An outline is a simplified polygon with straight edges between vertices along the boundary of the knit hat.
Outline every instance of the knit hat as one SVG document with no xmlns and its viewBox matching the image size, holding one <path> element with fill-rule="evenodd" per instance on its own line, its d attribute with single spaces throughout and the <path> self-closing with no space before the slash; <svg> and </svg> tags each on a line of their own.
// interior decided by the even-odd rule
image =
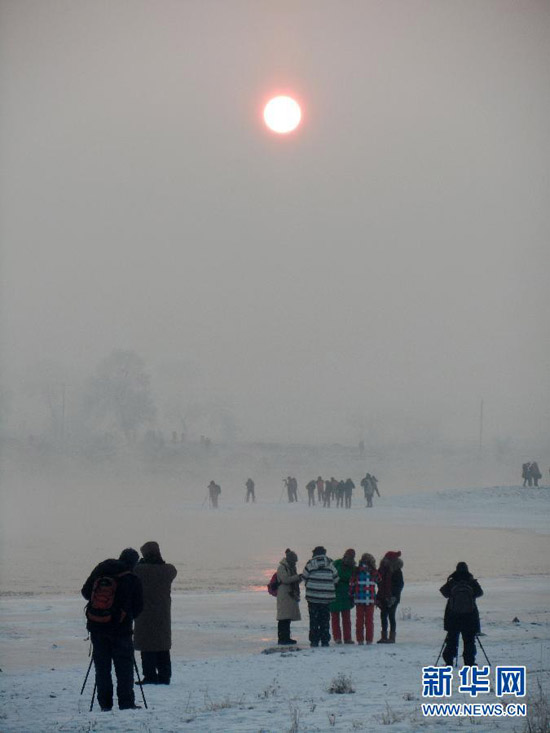
<svg viewBox="0 0 550 733">
<path fill-rule="evenodd" d="M 397 559 L 397 558 L 401 557 L 401 551 L 389 551 L 385 554 L 384 559 L 393 560 Z"/>
<path fill-rule="evenodd" d="M 293 565 L 297 563 L 298 559 L 297 554 L 293 551 L 288 548 L 287 548 L 285 552 L 285 556 L 288 562 Z"/>
<path fill-rule="evenodd" d="M 126 548 L 120 553 L 119 560 L 129 569 L 133 569 L 136 565 L 139 559 L 139 553 L 135 549 L 131 548 Z"/>
<path fill-rule="evenodd" d="M 313 556 L 315 556 L 326 555 L 327 551 L 326 550 L 323 546 L 316 546 L 313 550 Z"/>
<path fill-rule="evenodd" d="M 140 550 L 144 559 L 159 558 L 161 557 L 160 549 L 159 544 L 155 541 L 147 541 L 140 549 Z"/>
</svg>

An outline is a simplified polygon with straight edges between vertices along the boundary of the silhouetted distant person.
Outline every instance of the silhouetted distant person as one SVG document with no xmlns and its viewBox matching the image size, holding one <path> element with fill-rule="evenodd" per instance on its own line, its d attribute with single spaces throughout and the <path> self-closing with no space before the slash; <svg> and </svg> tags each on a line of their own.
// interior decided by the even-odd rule
<svg viewBox="0 0 550 733">
<path fill-rule="evenodd" d="M 323 500 L 324 496 L 324 491 L 325 483 L 320 475 L 319 475 L 316 483 L 317 487 L 317 495 L 318 501 L 320 504 Z"/>
<path fill-rule="evenodd" d="M 294 476 L 290 478 L 291 486 L 291 490 L 293 498 L 293 502 L 298 502 L 298 485 L 297 480 Z"/>
<path fill-rule="evenodd" d="M 212 508 L 218 508 L 219 495 L 221 494 L 221 487 L 212 480 L 208 486 L 209 496 Z"/>
<path fill-rule="evenodd" d="M 459 637 L 462 633 L 463 643 L 463 658 L 465 666 L 474 666 L 476 654 L 475 638 L 480 632 L 480 622 L 476 599 L 482 596 L 483 592 L 477 580 L 473 578 L 465 562 L 459 562 L 447 581 L 440 589 L 441 594 L 448 599 L 445 610 L 444 621 L 444 629 L 447 633 L 443 658 L 446 664 L 452 666 L 453 661 L 458 654 Z"/>
<path fill-rule="evenodd" d="M 366 506 L 369 508 L 373 506 L 373 497 L 375 492 L 379 497 L 380 495 L 377 485 L 377 481 L 375 477 L 367 473 L 365 477 L 361 481 L 361 485 L 364 490 L 364 495 L 367 502 Z"/>
<path fill-rule="evenodd" d="M 525 462 L 527 463 L 522 464 L 522 469 L 523 487 L 526 487 L 528 483 L 530 487 L 531 486 L 531 482 L 530 469 L 531 463 L 529 462 Z"/>
<path fill-rule="evenodd" d="M 337 497 L 338 487 L 340 482 L 336 479 L 333 477 L 331 477 L 331 495 L 332 501 L 337 501 Z"/>
<path fill-rule="evenodd" d="M 135 623 L 134 640 L 135 648 L 141 651 L 143 677 L 142 684 L 170 684 L 171 674 L 171 661 L 170 657 L 171 641 L 171 585 L 177 574 L 176 568 L 163 560 L 158 543 L 150 540 L 141 547 L 142 558 L 135 568 L 135 573 L 142 583 L 143 589 L 143 611 Z"/>
<path fill-rule="evenodd" d="M 351 508 L 352 500 L 352 494 L 356 484 L 349 478 L 344 482 L 344 486 L 345 508 Z"/>
<path fill-rule="evenodd" d="M 96 677 L 98 703 L 102 711 L 112 710 L 113 704 L 113 685 L 111 675 L 111 669 L 114 664 L 117 681 L 117 694 L 119 709 L 133 709 L 141 707 L 135 704 L 134 685 L 134 648 L 132 639 L 133 621 L 140 616 L 143 605 L 142 584 L 133 571 L 139 558 L 138 552 L 131 547 L 123 550 L 118 560 L 108 559 L 96 566 L 82 588 L 81 593 L 88 602 L 86 608 L 87 628 L 90 633 Z"/>
<path fill-rule="evenodd" d="M 535 487 L 538 487 L 538 483 L 542 476 L 541 472 L 536 461 L 532 461 L 530 465 L 530 475 L 533 481 Z"/>
<path fill-rule="evenodd" d="M 293 503 L 294 499 L 292 479 L 292 477 L 288 476 L 284 481 L 287 491 L 288 501 L 289 503 Z"/>
<path fill-rule="evenodd" d="M 308 506 L 315 506 L 315 499 L 316 481 L 311 479 L 306 486 L 308 497 Z"/>
<path fill-rule="evenodd" d="M 325 486 L 323 498 L 323 507 L 330 508 L 332 491 L 332 480 L 325 480 Z"/>
<path fill-rule="evenodd" d="M 344 503 L 345 483 L 344 481 L 338 481 L 336 488 L 336 506 L 344 508 Z"/>
<path fill-rule="evenodd" d="M 254 481 L 250 478 L 248 478 L 245 485 L 246 485 L 246 491 L 247 489 L 246 498 L 246 502 L 248 503 L 250 499 L 250 501 L 255 502 L 255 486 Z"/>
</svg>

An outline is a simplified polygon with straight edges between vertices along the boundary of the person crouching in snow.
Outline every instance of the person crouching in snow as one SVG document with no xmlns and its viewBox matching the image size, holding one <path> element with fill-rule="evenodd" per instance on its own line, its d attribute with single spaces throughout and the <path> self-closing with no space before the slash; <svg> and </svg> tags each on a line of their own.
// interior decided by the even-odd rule
<svg viewBox="0 0 550 733">
<path fill-rule="evenodd" d="M 334 564 L 339 576 L 335 591 L 336 591 L 336 598 L 330 605 L 332 632 L 333 638 L 336 644 L 342 644 L 342 631 L 340 627 L 340 615 L 342 616 L 342 620 L 344 643 L 349 644 L 353 644 L 351 632 L 351 610 L 353 607 L 353 601 L 349 593 L 349 586 L 355 564 L 355 550 L 347 549 L 342 559 L 337 559 Z"/>
<path fill-rule="evenodd" d="M 395 643 L 396 639 L 396 612 L 404 585 L 403 575 L 402 571 L 403 565 L 401 558 L 401 551 L 388 551 L 383 558 L 380 564 L 379 571 L 380 576 L 379 587 L 376 600 L 380 609 L 381 617 L 382 634 L 377 643 Z M 390 633 L 388 638 L 388 619 L 390 626 Z"/>
<path fill-rule="evenodd" d="M 296 645 L 296 641 L 290 637 L 290 622 L 300 620 L 301 616 L 299 607 L 300 595 L 299 585 L 302 577 L 297 573 L 297 566 L 298 558 L 295 552 L 287 548 L 285 552 L 285 556 L 280 562 L 277 571 L 277 578 L 280 584 L 277 590 L 277 605 L 278 639 L 279 645 Z"/>
<path fill-rule="evenodd" d="M 353 571 L 350 583 L 349 591 L 356 608 L 356 635 L 357 643 L 362 645 L 365 641 L 367 645 L 373 644 L 374 630 L 374 612 L 376 592 L 376 585 L 379 579 L 375 558 L 370 553 L 363 553 L 358 565 Z"/>
<path fill-rule="evenodd" d="M 447 581 L 440 589 L 441 594 L 448 599 L 445 610 L 444 619 L 444 629 L 447 633 L 443 658 L 446 664 L 452 666 L 454 659 L 458 653 L 459 634 L 462 634 L 463 642 L 463 657 L 465 666 L 475 666 L 476 647 L 475 642 L 475 636 L 480 633 L 480 622 L 476 599 L 482 596 L 483 592 L 477 580 L 473 578 L 465 562 L 459 562 Z"/>
<path fill-rule="evenodd" d="M 332 561 L 326 554 L 326 549 L 320 545 L 313 549 L 313 557 L 309 560 L 304 569 L 302 575 L 305 582 L 310 624 L 309 637 L 311 647 L 318 647 L 320 642 L 323 647 L 329 647 L 330 637 L 330 604 L 336 597 L 335 589 L 338 578 L 338 573 Z"/>
</svg>

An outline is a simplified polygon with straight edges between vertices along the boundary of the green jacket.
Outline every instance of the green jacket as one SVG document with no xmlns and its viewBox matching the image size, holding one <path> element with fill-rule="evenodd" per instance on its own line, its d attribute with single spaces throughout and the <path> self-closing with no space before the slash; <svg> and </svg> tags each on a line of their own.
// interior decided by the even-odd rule
<svg viewBox="0 0 550 733">
<path fill-rule="evenodd" d="M 336 586 L 336 600 L 330 604 L 330 612 L 339 612 L 352 609 L 354 604 L 349 595 L 349 585 L 353 571 L 353 567 L 344 564 L 342 559 L 337 559 L 334 563 L 334 565 L 338 571 L 339 579 Z"/>
</svg>

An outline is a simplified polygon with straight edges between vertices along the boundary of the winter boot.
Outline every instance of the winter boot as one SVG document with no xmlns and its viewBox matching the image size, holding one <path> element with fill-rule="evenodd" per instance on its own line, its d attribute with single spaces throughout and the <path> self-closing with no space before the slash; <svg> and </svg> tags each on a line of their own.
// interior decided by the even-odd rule
<svg viewBox="0 0 550 733">
<path fill-rule="evenodd" d="M 387 631 L 382 631 L 381 636 L 381 638 L 377 641 L 378 645 L 380 643 L 388 643 Z"/>
<path fill-rule="evenodd" d="M 396 642 L 396 632 L 394 631 L 390 631 L 389 639 L 388 639 L 387 643 L 392 643 L 392 644 Z"/>
</svg>

